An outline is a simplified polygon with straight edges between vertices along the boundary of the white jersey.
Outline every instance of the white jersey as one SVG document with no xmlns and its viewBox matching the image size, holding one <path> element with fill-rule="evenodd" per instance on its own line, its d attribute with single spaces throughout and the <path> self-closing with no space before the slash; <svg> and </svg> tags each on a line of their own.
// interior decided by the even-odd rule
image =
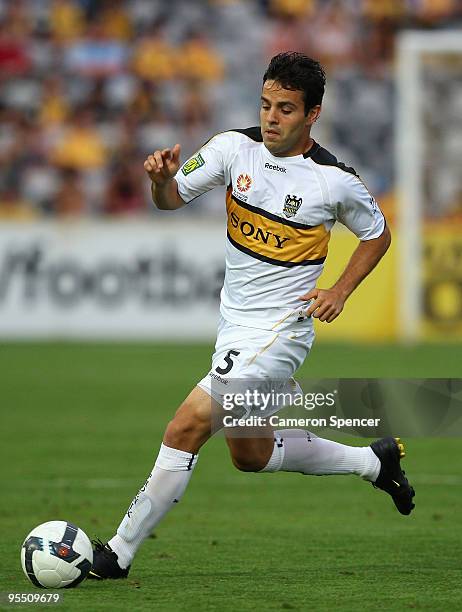
<svg viewBox="0 0 462 612">
<path fill-rule="evenodd" d="M 263 144 L 260 127 L 242 130 L 226 131 L 215 136 L 184 164 L 176 176 L 179 195 L 187 203 L 218 185 L 227 185 L 226 205 L 227 220 L 226 269 L 220 310 L 224 319 L 236 324 L 268 330 L 295 324 L 310 326 L 312 321 L 303 317 L 307 305 L 298 298 L 315 286 L 326 259 L 331 228 L 337 220 L 346 226 L 362 241 L 379 237 L 385 229 L 385 219 L 377 204 L 353 169 L 348 168 L 316 142 L 306 154 L 287 157 L 274 157 Z"/>
</svg>

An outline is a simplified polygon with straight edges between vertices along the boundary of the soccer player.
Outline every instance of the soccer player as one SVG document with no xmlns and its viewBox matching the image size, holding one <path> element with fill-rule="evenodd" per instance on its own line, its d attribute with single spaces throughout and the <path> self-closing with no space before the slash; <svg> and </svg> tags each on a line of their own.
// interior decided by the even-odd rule
<svg viewBox="0 0 462 612">
<path fill-rule="evenodd" d="M 282 380 L 282 387 L 294 389 L 293 375 L 306 358 L 314 338 L 312 318 L 331 323 L 341 313 L 346 299 L 377 264 L 390 246 L 390 233 L 379 207 L 353 169 L 346 166 L 311 138 L 310 129 L 320 116 L 326 74 L 319 63 L 299 53 L 283 53 L 273 57 L 263 78 L 259 127 L 226 131 L 215 136 L 180 168 L 180 145 L 152 153 L 143 165 L 151 181 L 153 202 L 162 210 L 176 210 L 217 185 L 227 186 L 226 204 L 227 214 L 226 271 L 220 307 L 221 315 L 211 369 L 184 400 L 167 427 L 153 470 L 129 507 L 115 535 L 106 543 L 96 542 L 90 578 L 125 578 L 138 548 L 173 505 L 181 499 L 197 463 L 199 450 L 212 434 L 212 412 L 223 403 L 228 384 L 234 380 Z M 352 447 L 317 437 L 304 430 L 273 431 L 268 425 L 241 433 L 233 427 L 224 429 L 233 462 L 239 470 L 257 472 L 285 471 L 306 474 L 356 474 L 391 495 L 399 512 L 407 516 L 412 511 L 414 492 L 399 464 L 405 450 L 397 438 L 383 438 L 366 447 Z M 340 278 L 332 287 L 324 289 L 315 287 L 326 257 L 330 231 L 336 220 L 348 227 L 360 241 Z"/>
</svg>

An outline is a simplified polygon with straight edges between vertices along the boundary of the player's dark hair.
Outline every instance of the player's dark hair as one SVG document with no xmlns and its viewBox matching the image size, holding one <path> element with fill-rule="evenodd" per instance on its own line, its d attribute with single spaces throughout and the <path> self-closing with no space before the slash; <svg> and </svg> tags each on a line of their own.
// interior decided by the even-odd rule
<svg viewBox="0 0 462 612">
<path fill-rule="evenodd" d="M 284 52 L 273 57 L 263 77 L 263 84 L 268 80 L 276 80 L 284 89 L 298 90 L 303 92 L 304 99 L 305 115 L 307 115 L 310 109 L 317 105 L 321 104 L 325 88 L 326 77 L 323 69 L 319 62 L 301 53 L 295 52 Z"/>
</svg>

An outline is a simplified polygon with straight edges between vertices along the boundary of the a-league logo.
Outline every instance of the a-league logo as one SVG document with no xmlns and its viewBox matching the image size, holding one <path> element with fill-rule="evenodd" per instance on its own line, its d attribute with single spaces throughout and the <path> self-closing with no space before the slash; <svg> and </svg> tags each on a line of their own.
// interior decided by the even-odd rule
<svg viewBox="0 0 462 612">
<path fill-rule="evenodd" d="M 295 216 L 299 209 L 302 203 L 302 197 L 298 198 L 294 195 L 286 195 L 283 210 L 284 215 L 289 218 Z"/>
<path fill-rule="evenodd" d="M 192 172 L 203 166 L 206 163 L 199 152 L 198 154 L 190 159 L 183 165 L 182 170 L 183 175 L 186 176 Z"/>
</svg>

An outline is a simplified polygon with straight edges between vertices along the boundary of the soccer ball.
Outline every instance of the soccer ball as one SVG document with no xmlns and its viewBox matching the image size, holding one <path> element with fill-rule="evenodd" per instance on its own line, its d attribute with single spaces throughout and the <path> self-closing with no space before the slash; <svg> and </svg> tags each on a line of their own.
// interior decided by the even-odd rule
<svg viewBox="0 0 462 612">
<path fill-rule="evenodd" d="M 34 585 L 40 588 L 69 588 L 77 586 L 88 574 L 91 568 L 93 560 L 93 552 L 91 543 L 85 532 L 71 523 L 64 521 L 49 521 L 38 526 L 29 533 L 24 542 L 21 549 L 21 562 L 24 573 Z"/>
</svg>

